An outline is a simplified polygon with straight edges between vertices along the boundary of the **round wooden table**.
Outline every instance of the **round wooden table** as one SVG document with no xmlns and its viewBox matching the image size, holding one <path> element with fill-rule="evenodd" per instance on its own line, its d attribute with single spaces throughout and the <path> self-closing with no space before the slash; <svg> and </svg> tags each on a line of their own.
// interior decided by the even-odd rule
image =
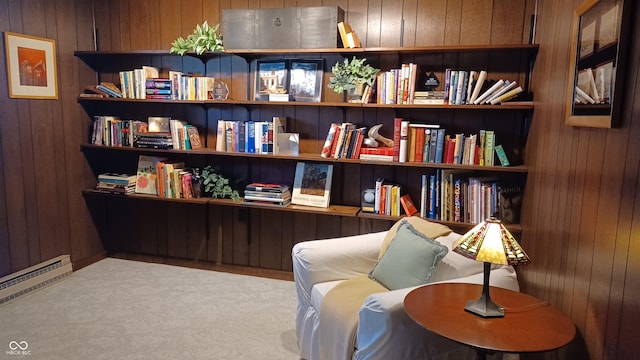
<svg viewBox="0 0 640 360">
<path fill-rule="evenodd" d="M 490 295 L 493 301 L 504 308 L 505 316 L 501 318 L 483 318 L 464 310 L 467 301 L 478 299 L 482 292 L 482 285 L 458 283 L 445 283 L 425 286 L 413 290 L 405 297 L 404 306 L 409 316 L 423 327 L 441 336 L 472 347 L 477 350 L 480 358 L 485 358 L 487 353 L 496 351 L 514 353 L 539 352 L 554 350 L 567 345 L 575 336 L 575 326 L 569 318 L 548 303 L 529 295 L 500 288 L 490 287 Z"/>
</svg>

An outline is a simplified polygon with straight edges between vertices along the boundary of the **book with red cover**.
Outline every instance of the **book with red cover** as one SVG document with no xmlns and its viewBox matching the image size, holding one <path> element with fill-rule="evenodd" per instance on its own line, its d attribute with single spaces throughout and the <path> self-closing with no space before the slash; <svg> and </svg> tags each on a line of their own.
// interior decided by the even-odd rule
<svg viewBox="0 0 640 360">
<path fill-rule="evenodd" d="M 403 119 L 404 118 L 397 117 L 395 119 L 394 117 L 393 139 L 393 161 L 395 162 L 399 161 L 401 130 L 401 126 Z"/>
<path fill-rule="evenodd" d="M 402 196 L 401 195 L 400 201 L 407 216 L 411 216 L 418 212 L 417 208 L 416 207 L 412 201 L 409 195 L 410 194 L 406 194 Z"/>
<path fill-rule="evenodd" d="M 384 155 L 388 155 L 393 156 L 395 151 L 394 148 L 388 147 L 380 147 L 374 148 L 362 147 L 360 150 L 360 154 Z"/>
</svg>

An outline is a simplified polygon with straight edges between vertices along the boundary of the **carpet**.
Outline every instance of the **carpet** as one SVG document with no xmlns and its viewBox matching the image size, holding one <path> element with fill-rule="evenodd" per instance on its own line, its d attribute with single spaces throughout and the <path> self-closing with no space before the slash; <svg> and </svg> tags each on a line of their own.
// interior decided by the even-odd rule
<svg viewBox="0 0 640 360">
<path fill-rule="evenodd" d="M 64 280 L 0 306 L 0 359 L 66 359 L 299 359 L 295 329 L 296 296 L 294 282 L 111 258 L 106 258 L 75 272 Z"/>
</svg>

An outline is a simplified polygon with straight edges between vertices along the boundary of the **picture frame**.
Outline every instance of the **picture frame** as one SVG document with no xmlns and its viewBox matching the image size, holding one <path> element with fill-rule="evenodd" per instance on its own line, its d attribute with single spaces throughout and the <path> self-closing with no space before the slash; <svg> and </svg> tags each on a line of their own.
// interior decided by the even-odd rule
<svg viewBox="0 0 640 360">
<path fill-rule="evenodd" d="M 256 60 L 254 95 L 254 101 L 269 101 L 269 96 L 275 94 L 279 95 L 288 94 L 289 83 L 288 64 L 287 60 L 279 59 L 281 60 Z"/>
<path fill-rule="evenodd" d="M 58 99 L 57 69 L 56 58 L 56 40 L 9 32 L 4 32 L 7 69 L 7 75 L 10 98 L 54 99 Z"/>
<path fill-rule="evenodd" d="M 631 13 L 628 9 L 631 0 L 585 0 L 577 7 L 574 15 L 572 33 L 572 45 L 568 80 L 565 124 L 571 126 L 609 128 L 617 125 L 620 121 L 627 54 L 629 33 L 628 29 L 631 21 Z"/>
<path fill-rule="evenodd" d="M 330 194 L 332 181 L 333 165 L 321 163 L 315 163 L 297 162 L 291 202 L 293 204 L 328 208 L 330 201 Z"/>
<path fill-rule="evenodd" d="M 293 59 L 290 64 L 290 72 L 289 93 L 296 101 L 305 102 L 320 102 L 323 85 L 324 63 L 324 59 Z"/>
</svg>

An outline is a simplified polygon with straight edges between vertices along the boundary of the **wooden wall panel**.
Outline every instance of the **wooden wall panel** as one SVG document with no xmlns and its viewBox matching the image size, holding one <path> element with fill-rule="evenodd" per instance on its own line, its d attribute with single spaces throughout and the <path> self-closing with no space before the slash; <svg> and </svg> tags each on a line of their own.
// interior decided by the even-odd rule
<svg viewBox="0 0 640 360">
<path fill-rule="evenodd" d="M 526 190 L 523 214 L 523 245 L 534 262 L 519 269 L 524 291 L 549 301 L 571 317 L 584 341 L 588 355 L 592 359 L 631 359 L 638 346 L 632 341 L 640 336 L 636 324 L 640 318 L 638 310 L 638 283 L 628 280 L 639 276 L 637 264 L 637 229 L 638 179 L 640 160 L 635 143 L 640 131 L 638 115 L 640 47 L 638 23 L 634 25 L 626 81 L 621 91 L 625 104 L 620 128 L 596 129 L 568 127 L 564 126 L 567 68 L 570 48 L 570 23 L 565 20 L 571 18 L 573 10 L 581 1 L 567 2 L 540 2 L 536 36 L 541 46 L 534 70 L 533 85 L 537 103 L 527 147 L 526 163 L 531 167 Z M 560 353 L 561 358 L 579 358 L 574 348 Z M 634 18 L 640 15 L 637 6 Z M 546 358 L 556 358 L 548 353 Z"/>
<path fill-rule="evenodd" d="M 640 272 L 640 226 L 639 157 L 634 140 L 640 136 L 638 101 L 639 27 L 636 23 L 625 93 L 626 103 L 620 129 L 582 129 L 563 125 L 571 13 L 580 0 L 565 1 L 507 0 L 359 0 L 185 1 L 118 0 L 104 1 L 62 0 L 0 0 L 0 29 L 57 39 L 59 65 L 60 100 L 54 101 L 8 99 L 6 75 L 0 72 L 0 105 L 4 112 L 0 127 L 0 188 L 0 276 L 27 267 L 59 253 L 70 252 L 75 265 L 86 265 L 103 252 L 101 238 L 113 232 L 100 219 L 118 207 L 91 200 L 92 212 L 78 189 L 96 180 L 79 148 L 92 121 L 75 100 L 82 86 L 95 81 L 91 70 L 73 55 L 74 50 L 93 50 L 93 2 L 99 47 L 103 50 L 168 49 L 175 38 L 189 35 L 195 26 L 207 19 L 211 25 L 220 22 L 223 9 L 289 6 L 341 6 L 366 47 L 399 45 L 399 30 L 404 16 L 404 45 L 442 45 L 526 42 L 530 34 L 530 15 L 538 8 L 536 42 L 541 44 L 532 82 L 537 104 L 524 157 L 530 168 L 524 202 L 522 243 L 534 262 L 519 269 L 523 290 L 551 302 L 572 317 L 584 339 L 591 359 L 624 359 L 637 353 L 640 285 L 636 280 Z M 242 211 L 221 211 L 218 207 L 188 206 L 189 218 L 145 241 L 135 240 L 143 226 L 116 246 L 136 251 L 290 270 L 289 247 L 299 241 L 386 229 L 391 222 L 289 213 L 254 211 L 242 221 Z M 330 122 L 343 120 L 342 115 L 330 108 L 274 109 L 293 120 L 293 129 L 316 139 L 303 141 L 304 148 L 318 149 Z M 241 99 L 247 92 L 247 78 L 235 79 L 236 71 L 247 66 L 241 60 L 221 61 L 212 70 L 232 85 L 231 94 Z M 229 109 L 200 111 L 171 107 L 169 111 L 196 120 L 206 112 L 233 117 L 273 116 L 272 109 L 244 111 Z M 371 124 L 384 121 L 395 115 L 394 111 L 349 110 L 346 117 Z M 410 181 L 417 173 L 361 169 L 358 182 L 363 189 L 372 176 L 398 176 Z M 273 237 L 248 233 L 246 221 L 273 226 L 276 220 L 283 225 L 281 235 Z M 444 64 L 462 64 L 470 59 L 455 56 L 416 59 L 439 69 Z M 461 123 L 463 115 L 437 112 L 429 115 L 444 123 Z M 337 185 L 336 196 L 354 202 L 355 194 L 348 194 L 345 182 Z M 156 212 L 178 207 L 142 206 L 158 219 Z M 375 56 L 370 61 L 385 66 L 394 60 Z M 571 352 L 565 351 L 546 355 L 571 358 Z M 183 226 L 196 226 L 184 239 Z M 325 87 L 324 99 L 338 98 Z M 179 62 L 195 67 L 186 57 Z M 163 60 L 163 66 L 181 66 Z M 481 121 L 493 125 L 489 116 Z M 205 133 L 208 142 L 216 137 Z M 141 111 L 125 108 L 134 115 Z M 402 116 L 419 116 L 410 111 Z M 2 56 L 0 67 L 6 67 Z"/>
</svg>

